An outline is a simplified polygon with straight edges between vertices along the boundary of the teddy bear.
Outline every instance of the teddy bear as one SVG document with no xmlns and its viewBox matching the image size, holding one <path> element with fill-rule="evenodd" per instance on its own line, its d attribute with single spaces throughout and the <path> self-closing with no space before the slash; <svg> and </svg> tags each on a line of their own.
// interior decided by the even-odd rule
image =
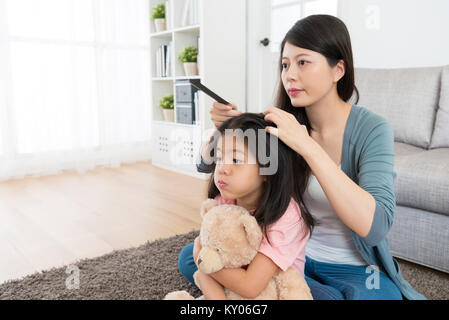
<svg viewBox="0 0 449 320">
<path fill-rule="evenodd" d="M 257 254 L 259 246 L 262 240 L 262 231 L 255 218 L 243 207 L 230 204 L 220 204 L 214 199 L 207 199 L 201 204 L 200 213 L 203 219 L 200 230 L 200 240 L 202 247 L 195 262 L 201 272 L 208 274 L 216 272 L 224 268 L 238 268 L 248 266 Z M 280 270 L 275 274 L 266 287 L 255 299 L 272 300 L 313 300 L 310 290 L 303 276 L 295 269 L 291 267 L 284 271 Z M 166 295 L 164 300 L 184 300 L 195 299 L 185 291 L 175 291 Z M 228 289 L 224 288 L 227 299 L 239 300 L 244 298 Z M 197 276 L 198 270 L 193 276 L 198 288 Z"/>
</svg>

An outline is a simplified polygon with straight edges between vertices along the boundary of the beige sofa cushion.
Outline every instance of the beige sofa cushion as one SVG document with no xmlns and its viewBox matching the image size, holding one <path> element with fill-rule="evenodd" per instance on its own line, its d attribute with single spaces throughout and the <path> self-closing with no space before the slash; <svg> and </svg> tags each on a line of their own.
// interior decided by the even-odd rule
<svg viewBox="0 0 449 320">
<path fill-rule="evenodd" d="M 449 66 L 445 66 L 442 73 L 441 92 L 439 104 L 439 108 L 437 112 L 435 126 L 430 148 L 439 148 L 444 147 L 449 148 Z"/>
<path fill-rule="evenodd" d="M 397 175 L 395 180 L 396 204 L 410 207 L 417 208 L 429 211 L 449 215 L 449 148 L 441 148 L 430 150 L 419 148 L 406 144 L 395 142 L 395 161 L 394 168 Z"/>
<path fill-rule="evenodd" d="M 384 69 L 371 69 L 359 68 L 355 70 L 355 82 L 360 94 L 360 99 L 358 105 L 365 107 L 384 117 L 389 120 L 394 130 L 395 137 L 395 141 L 411 144 L 418 147 L 425 148 L 429 148 L 431 141 L 438 103 L 440 95 L 440 87 L 442 67 L 430 67 L 426 68 Z"/>
</svg>

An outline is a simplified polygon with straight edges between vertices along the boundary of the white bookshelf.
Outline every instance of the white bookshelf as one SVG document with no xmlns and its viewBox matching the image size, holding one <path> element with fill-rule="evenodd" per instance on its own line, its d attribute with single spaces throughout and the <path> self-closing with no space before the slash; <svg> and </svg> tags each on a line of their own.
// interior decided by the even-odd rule
<svg viewBox="0 0 449 320">
<path fill-rule="evenodd" d="M 169 10 L 166 14 L 169 24 L 166 31 L 155 33 L 154 21 L 151 21 L 150 40 L 151 60 L 152 144 L 152 158 L 153 164 L 162 168 L 203 179 L 207 179 L 209 175 L 198 173 L 196 169 L 195 161 L 199 153 L 203 134 L 208 129 L 213 128 L 209 112 L 213 103 L 212 99 L 200 92 L 199 97 L 199 118 L 196 123 L 192 125 L 177 123 L 176 114 L 176 96 L 175 81 L 193 78 L 199 79 L 204 84 L 229 101 L 237 104 L 241 110 L 245 110 L 245 90 L 246 22 L 245 1 L 239 0 L 198 0 L 197 21 L 191 25 L 183 25 L 183 16 L 186 0 L 169 0 Z M 199 76 L 185 77 L 183 63 L 177 59 L 184 46 L 199 46 L 198 64 Z M 157 77 L 156 56 L 159 46 L 172 42 L 171 58 L 173 75 L 169 77 Z M 164 121 L 162 110 L 159 106 L 159 102 L 162 97 L 172 93 L 175 98 L 175 122 Z M 150 10 L 157 4 L 167 2 L 162 0 L 150 0 Z"/>
</svg>

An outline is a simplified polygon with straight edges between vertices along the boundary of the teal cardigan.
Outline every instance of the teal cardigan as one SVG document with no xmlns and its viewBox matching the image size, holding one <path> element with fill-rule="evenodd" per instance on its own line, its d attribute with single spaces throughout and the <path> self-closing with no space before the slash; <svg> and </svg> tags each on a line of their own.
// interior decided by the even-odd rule
<svg viewBox="0 0 449 320">
<path fill-rule="evenodd" d="M 344 133 L 341 168 L 348 177 L 373 196 L 376 202 L 376 207 L 370 231 L 366 237 L 362 237 L 351 231 L 354 242 L 357 249 L 368 264 L 379 266 L 381 271 L 385 272 L 399 288 L 403 296 L 408 300 L 426 299 L 423 295 L 414 290 L 407 281 L 403 279 L 398 263 L 392 256 L 387 239 L 387 235 L 393 223 L 396 204 L 394 188 L 394 180 L 396 176 L 394 169 L 394 137 L 393 130 L 389 122 L 382 117 L 365 108 L 354 105 L 351 110 Z"/>
<path fill-rule="evenodd" d="M 410 300 L 427 299 L 412 288 L 408 282 L 402 277 L 398 263 L 392 256 L 387 239 L 387 235 L 393 223 L 396 204 L 394 188 L 394 180 L 396 176 L 394 169 L 394 136 L 392 127 L 386 119 L 365 108 L 353 105 L 345 127 L 342 152 L 341 168 L 348 177 L 373 196 L 376 202 L 376 207 L 370 231 L 366 237 L 362 237 L 351 231 L 355 246 L 365 261 L 370 265 L 378 266 L 381 271 L 387 274 L 398 287 L 405 298 Z M 201 160 L 197 167 L 199 172 L 211 173 L 211 168 Z"/>
</svg>

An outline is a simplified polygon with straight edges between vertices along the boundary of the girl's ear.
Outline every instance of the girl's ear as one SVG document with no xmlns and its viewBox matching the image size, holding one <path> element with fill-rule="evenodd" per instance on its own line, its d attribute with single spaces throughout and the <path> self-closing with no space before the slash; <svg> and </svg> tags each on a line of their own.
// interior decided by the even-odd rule
<svg viewBox="0 0 449 320">
<path fill-rule="evenodd" d="M 208 211 L 214 207 L 218 206 L 219 205 L 218 201 L 217 201 L 213 199 L 208 199 L 204 201 L 203 201 L 200 208 L 200 214 L 203 219 L 204 217 L 204 216 Z"/>
<path fill-rule="evenodd" d="M 252 248 L 256 249 L 257 250 L 262 240 L 262 232 L 260 227 L 258 224 L 256 219 L 248 213 L 244 213 L 239 219 L 246 233 L 247 238 Z"/>
</svg>

